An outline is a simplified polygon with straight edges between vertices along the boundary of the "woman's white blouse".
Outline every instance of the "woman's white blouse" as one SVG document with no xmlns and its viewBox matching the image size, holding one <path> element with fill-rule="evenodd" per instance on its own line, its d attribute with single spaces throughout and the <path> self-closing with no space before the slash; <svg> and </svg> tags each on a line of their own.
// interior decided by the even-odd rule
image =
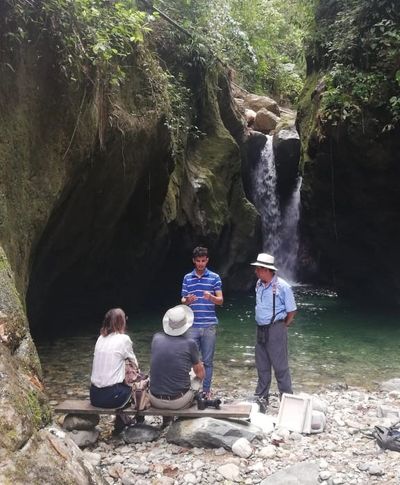
<svg viewBox="0 0 400 485">
<path fill-rule="evenodd" d="M 138 365 L 136 357 L 133 351 L 132 342 L 128 335 L 119 333 L 112 333 L 105 337 L 100 335 L 95 345 L 93 364 L 91 378 L 91 383 L 100 388 L 113 385 L 118 383 L 122 383 L 125 377 L 125 359 L 128 359 Z"/>
</svg>

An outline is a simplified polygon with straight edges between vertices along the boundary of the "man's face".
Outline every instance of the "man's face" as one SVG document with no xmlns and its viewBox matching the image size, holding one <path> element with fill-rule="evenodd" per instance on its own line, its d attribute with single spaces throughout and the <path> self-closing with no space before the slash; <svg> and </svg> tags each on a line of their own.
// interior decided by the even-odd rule
<svg viewBox="0 0 400 485">
<path fill-rule="evenodd" d="M 255 272 L 258 279 L 265 283 L 269 283 L 272 279 L 273 275 L 273 271 L 267 268 L 257 266 L 255 269 Z"/>
<path fill-rule="evenodd" d="M 195 266 L 196 271 L 199 273 L 200 273 L 204 272 L 209 260 L 209 258 L 205 256 L 203 256 L 199 257 L 193 258 L 193 262 Z"/>
</svg>

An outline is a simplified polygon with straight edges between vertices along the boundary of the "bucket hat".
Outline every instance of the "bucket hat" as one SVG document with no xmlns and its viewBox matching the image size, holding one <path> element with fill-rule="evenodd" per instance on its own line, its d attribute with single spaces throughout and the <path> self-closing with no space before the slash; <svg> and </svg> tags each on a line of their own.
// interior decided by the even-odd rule
<svg viewBox="0 0 400 485">
<path fill-rule="evenodd" d="M 264 267 L 272 270 L 277 271 L 277 269 L 274 265 L 274 256 L 270 255 L 266 253 L 259 253 L 257 257 L 257 261 L 250 264 L 254 266 Z"/>
<path fill-rule="evenodd" d="M 177 305 L 166 312 L 163 318 L 163 327 L 164 331 L 167 335 L 174 336 L 179 336 L 185 333 L 193 324 L 194 316 L 192 309 L 186 305 Z"/>
</svg>

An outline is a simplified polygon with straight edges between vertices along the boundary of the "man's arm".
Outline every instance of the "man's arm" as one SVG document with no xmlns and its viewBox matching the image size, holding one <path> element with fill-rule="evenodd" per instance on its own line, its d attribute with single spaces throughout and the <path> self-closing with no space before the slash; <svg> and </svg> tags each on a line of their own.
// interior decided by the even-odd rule
<svg viewBox="0 0 400 485">
<path fill-rule="evenodd" d="M 294 317 L 296 313 L 296 311 L 290 311 L 292 312 L 287 312 L 287 315 L 285 319 L 285 323 L 286 327 L 289 327 L 293 322 Z"/>
<path fill-rule="evenodd" d="M 193 365 L 193 370 L 197 378 L 201 379 L 199 380 L 204 380 L 205 375 L 205 371 L 203 363 L 201 361 L 198 363 Z"/>
<path fill-rule="evenodd" d="M 217 305 L 222 305 L 223 303 L 223 295 L 222 290 L 216 290 L 214 295 L 211 293 L 207 291 L 204 292 L 204 298 L 208 300 Z"/>
</svg>

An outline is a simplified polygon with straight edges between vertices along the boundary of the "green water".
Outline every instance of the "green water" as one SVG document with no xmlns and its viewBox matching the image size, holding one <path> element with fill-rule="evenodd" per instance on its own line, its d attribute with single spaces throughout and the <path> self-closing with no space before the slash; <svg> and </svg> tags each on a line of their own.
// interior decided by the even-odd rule
<svg viewBox="0 0 400 485">
<path fill-rule="evenodd" d="M 294 289 L 299 310 L 294 326 L 289 329 L 289 348 L 290 364 L 295 392 L 304 391 L 315 391 L 321 387 L 336 383 L 373 388 L 378 382 L 400 376 L 400 361 L 398 349 L 400 340 L 399 317 L 393 313 L 384 314 L 379 310 L 368 310 L 353 306 L 338 297 L 333 293 L 299 286 Z M 254 365 L 254 350 L 255 326 L 253 318 L 254 298 L 250 296 L 226 300 L 223 308 L 217 310 L 220 322 L 216 351 L 213 388 L 218 392 L 237 394 L 253 392 L 256 381 L 256 371 Z M 97 337 L 98 328 L 86 328 L 83 324 L 80 333 L 73 336 L 59 337 L 51 342 L 41 341 L 36 342 L 43 367 L 46 387 L 51 398 L 57 400 L 70 396 L 86 396 L 89 383 L 93 350 Z M 161 329 L 162 312 L 145 314 L 129 314 L 128 331 L 134 343 L 134 347 L 143 371 L 148 369 L 150 344 L 153 333 Z"/>
</svg>

